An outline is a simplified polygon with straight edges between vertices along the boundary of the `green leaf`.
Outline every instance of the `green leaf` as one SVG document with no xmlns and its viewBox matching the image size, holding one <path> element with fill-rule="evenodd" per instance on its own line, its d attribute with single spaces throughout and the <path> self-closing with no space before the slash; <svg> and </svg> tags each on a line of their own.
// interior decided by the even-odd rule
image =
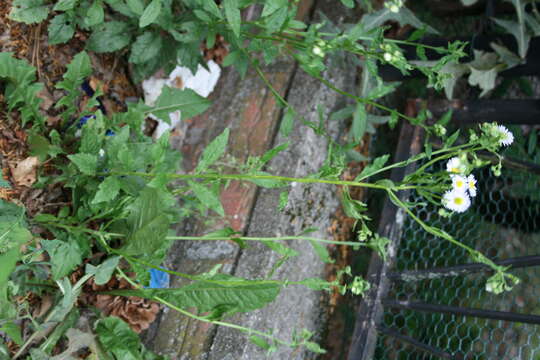
<svg viewBox="0 0 540 360">
<path fill-rule="evenodd" d="M 11 322 L 6 322 L 1 328 L 0 326 L 0 331 L 5 333 L 6 334 L 18 345 L 22 345 L 23 341 L 21 334 L 21 330 L 20 326 L 10 321 Z"/>
<path fill-rule="evenodd" d="M 148 31 L 140 35 L 139 35 L 131 47 L 131 51 L 129 59 L 129 62 L 136 64 L 139 64 L 147 62 L 158 56 L 162 48 L 162 36 L 156 32 Z"/>
<path fill-rule="evenodd" d="M 332 287 L 333 284 L 323 279 L 317 278 L 308 278 L 298 282 L 298 284 L 304 285 L 305 286 L 313 290 L 322 290 L 329 291 L 333 288 Z"/>
<path fill-rule="evenodd" d="M 129 326 L 126 322 L 117 317 L 109 317 L 98 320 L 95 325 L 95 331 L 100 342 L 106 350 L 114 354 L 117 359 L 128 360 L 143 360 L 139 350 L 141 347 L 140 338 Z"/>
<path fill-rule="evenodd" d="M 170 226 L 170 221 L 166 214 L 164 214 L 163 209 L 165 205 L 163 195 L 156 189 L 149 187 L 145 187 L 141 192 L 136 200 L 130 205 L 127 208 L 129 215 L 127 220 L 128 230 L 126 242 L 122 249 L 122 251 L 129 255 L 149 255 L 158 251 L 164 247 L 164 242 Z"/>
<path fill-rule="evenodd" d="M 63 76 L 63 80 L 56 85 L 56 89 L 66 90 L 68 94 L 75 93 L 78 97 L 79 89 L 83 81 L 92 73 L 92 69 L 91 65 L 90 58 L 86 52 L 82 51 L 76 55 L 73 59 L 67 66 L 67 71 Z"/>
<path fill-rule="evenodd" d="M 48 38 L 49 44 L 53 45 L 67 42 L 72 38 L 74 34 L 75 28 L 70 18 L 65 14 L 61 14 L 56 16 L 50 21 L 48 29 Z"/>
<path fill-rule="evenodd" d="M 130 10 L 132 11 L 140 17 L 143 13 L 145 8 L 144 7 L 145 5 L 143 0 L 127 0 L 126 2 Z"/>
<path fill-rule="evenodd" d="M 257 346 L 263 349 L 264 350 L 269 350 L 271 347 L 271 345 L 263 338 L 259 336 L 255 335 L 251 335 L 249 338 L 250 341 Z"/>
<path fill-rule="evenodd" d="M 225 214 L 224 210 L 218 195 L 217 195 L 205 186 L 200 184 L 196 182 L 192 182 L 188 182 L 188 183 L 193 192 L 202 205 L 214 211 L 223 217 Z"/>
<path fill-rule="evenodd" d="M 139 21 L 139 28 L 143 28 L 149 25 L 155 21 L 157 19 L 161 12 L 162 8 L 161 0 L 152 0 L 152 2 L 147 6 L 142 15 Z"/>
<path fill-rule="evenodd" d="M 79 0 L 59 0 L 55 5 L 53 9 L 55 11 L 66 11 L 74 9 Z"/>
<path fill-rule="evenodd" d="M 381 169 L 387 162 L 390 156 L 390 155 L 386 154 L 376 158 L 372 163 L 366 166 L 363 170 L 357 177 L 354 181 L 361 181 L 367 178 L 377 171 Z"/>
<path fill-rule="evenodd" d="M 45 5 L 44 0 L 14 0 L 13 2 L 11 11 L 9 15 L 11 19 L 19 22 L 23 22 L 27 24 L 31 24 L 41 22 L 47 18 L 49 11 L 48 5 Z"/>
<path fill-rule="evenodd" d="M 138 296 L 151 299 L 154 296 L 159 296 L 181 308 L 185 308 L 196 307 L 199 312 L 204 312 L 211 311 L 219 306 L 229 305 L 229 315 L 238 312 L 247 312 L 262 308 L 274 300 L 280 292 L 281 284 L 271 281 L 248 280 L 231 276 L 226 274 L 218 274 L 216 275 L 179 288 L 163 289 L 123 290 L 113 291 L 114 294 L 124 294 L 130 296 Z"/>
<path fill-rule="evenodd" d="M 182 112 L 182 119 L 188 119 L 204 112 L 211 104 L 209 100 L 199 95 L 191 89 L 180 89 L 164 86 L 161 94 L 157 100 L 155 106 L 151 111 L 152 114 L 169 124 L 170 122 L 169 113 L 179 110 Z"/>
<path fill-rule="evenodd" d="M 117 21 L 110 21 L 96 27 L 87 42 L 87 48 L 92 51 L 99 53 L 112 52 L 122 49 L 131 43 L 131 29 L 128 23 Z"/>
<path fill-rule="evenodd" d="M 120 190 L 121 186 L 120 182 L 117 177 L 113 176 L 109 176 L 99 185 L 98 190 L 92 202 L 94 204 L 110 201 L 115 199 L 118 194 Z"/>
<path fill-rule="evenodd" d="M 30 155 L 39 157 L 40 162 L 44 162 L 47 157 L 49 149 L 51 145 L 47 139 L 43 136 L 35 134 L 31 134 L 28 138 L 27 142 L 30 148 Z"/>
<path fill-rule="evenodd" d="M 83 174 L 92 176 L 95 175 L 97 168 L 97 163 L 98 161 L 97 156 L 83 153 L 78 153 L 80 154 L 68 155 L 68 157 L 78 168 Z"/>
<path fill-rule="evenodd" d="M 230 130 L 227 128 L 209 144 L 206 146 L 195 170 L 196 173 L 200 173 L 205 171 L 208 167 L 215 163 L 225 152 L 228 142 Z"/>
<path fill-rule="evenodd" d="M 281 8 L 286 8 L 288 5 L 288 0 L 268 0 L 264 2 L 264 7 L 262 12 L 261 17 L 265 17 L 270 15 Z"/>
<path fill-rule="evenodd" d="M 342 4 L 349 8 L 354 8 L 355 4 L 354 5 L 354 0 L 341 0 Z"/>
<path fill-rule="evenodd" d="M 352 132 L 353 138 L 355 142 L 361 142 L 362 138 L 365 133 L 367 125 L 367 116 L 364 104 L 358 103 L 355 111 L 353 115 L 353 121 L 351 130 Z"/>
<path fill-rule="evenodd" d="M 394 13 L 385 7 L 378 11 L 364 15 L 361 20 L 361 23 L 364 25 L 364 29 L 367 31 L 374 29 L 382 25 L 389 20 L 393 20 L 398 22 L 402 27 L 406 25 L 410 25 L 416 28 L 421 28 L 426 27 L 427 32 L 438 34 L 436 30 L 429 26 L 424 23 L 415 16 L 413 12 L 403 6 L 398 13 Z"/>
<path fill-rule="evenodd" d="M 104 11 L 103 6 L 101 2 L 101 0 L 94 0 L 93 4 L 91 5 L 86 14 L 86 18 L 85 19 L 86 25 L 90 26 L 90 27 L 104 22 Z"/>
<path fill-rule="evenodd" d="M 285 112 L 280 126 L 280 132 L 283 136 L 288 137 L 293 128 L 295 115 L 294 111 L 292 108 L 288 107 Z"/>
<path fill-rule="evenodd" d="M 42 240 L 41 243 L 43 247 L 47 252 L 49 254 L 52 267 L 52 274 L 53 280 L 57 280 L 68 275 L 78 266 L 82 263 L 81 249 L 80 248 L 76 241 L 67 241 L 67 242 L 56 239 L 54 240 Z"/>
<path fill-rule="evenodd" d="M 6 180 L 0 177 L 0 188 L 6 188 L 11 189 L 12 187 L 10 183 Z"/>
<path fill-rule="evenodd" d="M 239 6 L 237 0 L 224 0 L 223 3 L 226 18 L 232 30 L 236 37 L 240 37 L 241 23 L 241 18 Z"/>
<path fill-rule="evenodd" d="M 314 249 L 316 253 L 322 261 L 326 263 L 331 264 L 335 262 L 331 257 L 325 245 L 317 241 L 313 240 L 309 240 Z"/>
<path fill-rule="evenodd" d="M 269 248 L 277 253 L 286 257 L 295 257 L 299 255 L 299 253 L 295 250 L 283 244 L 282 242 L 265 240 L 261 240 L 260 242 Z"/>
<path fill-rule="evenodd" d="M 94 280 L 97 285 L 103 285 L 107 283 L 110 279 L 116 268 L 121 258 L 122 257 L 116 256 L 112 256 L 114 257 L 110 257 L 98 266 L 97 267 L 90 264 L 86 264 L 86 274 L 94 274 Z"/>
</svg>

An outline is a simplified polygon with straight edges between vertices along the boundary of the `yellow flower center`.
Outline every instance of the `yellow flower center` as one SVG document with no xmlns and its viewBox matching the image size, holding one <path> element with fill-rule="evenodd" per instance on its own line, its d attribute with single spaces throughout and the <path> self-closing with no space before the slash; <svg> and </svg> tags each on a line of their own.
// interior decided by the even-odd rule
<svg viewBox="0 0 540 360">
<path fill-rule="evenodd" d="M 457 205 L 459 205 L 463 204 L 463 198 L 457 197 L 454 199 L 454 203 Z"/>
<path fill-rule="evenodd" d="M 456 173 L 460 173 L 460 172 L 459 168 L 455 167 L 453 168 L 451 168 L 451 172 Z"/>
<path fill-rule="evenodd" d="M 456 187 L 460 188 L 464 186 L 464 185 L 463 181 L 459 180 L 457 180 L 456 183 Z"/>
</svg>

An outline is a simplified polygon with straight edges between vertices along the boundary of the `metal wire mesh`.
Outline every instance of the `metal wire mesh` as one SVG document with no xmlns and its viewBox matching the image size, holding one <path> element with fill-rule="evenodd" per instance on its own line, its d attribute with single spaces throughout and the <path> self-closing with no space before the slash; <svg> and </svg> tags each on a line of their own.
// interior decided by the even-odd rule
<svg viewBox="0 0 540 360">
<path fill-rule="evenodd" d="M 448 219 L 438 216 L 436 206 L 426 205 L 416 209 L 421 219 L 445 230 L 464 243 L 481 251 L 493 259 L 503 259 L 520 256 L 540 254 L 540 193 L 538 189 L 540 177 L 525 171 L 508 169 L 497 179 L 487 171 L 477 173 L 479 193 L 470 210 L 460 215 L 455 215 Z M 420 312 L 409 310 L 385 309 L 382 324 L 429 345 L 448 352 L 458 358 L 483 360 L 502 359 L 540 359 L 540 326 L 444 314 Z M 489 274 L 485 272 L 450 277 L 409 282 L 397 281 L 392 284 L 387 298 L 453 306 L 515 312 L 527 314 L 540 314 L 540 266 L 511 270 L 523 281 L 510 292 L 495 295 L 485 291 L 485 281 Z M 423 231 L 418 224 L 409 219 L 406 223 L 397 255 L 394 271 L 417 270 L 471 263 L 466 251 Z M 437 358 L 391 337 L 380 334 L 374 359 L 381 360 L 413 360 Z M 423 201 L 417 195 L 413 194 L 410 201 Z"/>
</svg>

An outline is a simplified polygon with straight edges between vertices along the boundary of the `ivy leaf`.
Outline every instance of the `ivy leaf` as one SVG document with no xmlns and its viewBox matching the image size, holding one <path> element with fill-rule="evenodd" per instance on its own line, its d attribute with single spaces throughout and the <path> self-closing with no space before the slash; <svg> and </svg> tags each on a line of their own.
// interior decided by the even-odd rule
<svg viewBox="0 0 540 360">
<path fill-rule="evenodd" d="M 147 6 L 139 20 L 139 28 L 143 28 L 149 25 L 155 21 L 158 17 L 160 14 L 162 7 L 161 0 L 152 0 L 152 2 Z"/>
<path fill-rule="evenodd" d="M 50 21 L 48 29 L 48 38 L 49 44 L 53 45 L 67 42 L 73 37 L 75 29 L 69 18 L 66 14 L 61 14 L 56 16 Z"/>
<path fill-rule="evenodd" d="M 44 0 L 15 0 L 12 5 L 12 8 L 9 17 L 13 20 L 24 23 L 29 24 L 38 23 L 43 21 L 47 18 L 49 11 L 48 6 L 44 4 Z"/>
<path fill-rule="evenodd" d="M 217 195 L 205 186 L 200 184 L 196 182 L 191 182 L 187 182 L 195 195 L 199 200 L 201 204 L 217 213 L 221 216 L 225 216 L 224 210 L 218 195 Z"/>
<path fill-rule="evenodd" d="M 236 37 L 240 37 L 241 23 L 241 19 L 239 6 L 237 0 L 224 0 L 223 4 L 226 18 L 232 30 Z"/>
<path fill-rule="evenodd" d="M 52 274 L 53 280 L 57 280 L 68 275 L 72 271 L 82 262 L 81 250 L 76 241 L 67 241 L 67 242 L 56 239 L 54 240 L 42 240 L 41 243 L 43 247 L 47 252 L 49 254 L 52 267 Z"/>
<path fill-rule="evenodd" d="M 205 148 L 197 166 L 195 170 L 196 173 L 204 172 L 207 168 L 217 161 L 225 152 L 228 142 L 230 130 L 227 128 L 218 136 Z"/>
<path fill-rule="evenodd" d="M 114 176 L 109 176 L 99 185 L 98 190 L 92 202 L 94 204 L 110 201 L 115 199 L 119 192 L 121 187 L 120 181 Z"/>
<path fill-rule="evenodd" d="M 92 176 L 95 175 L 97 168 L 97 160 L 98 162 L 97 156 L 89 154 L 83 153 L 68 155 L 68 157 L 78 168 L 83 174 Z"/>
<path fill-rule="evenodd" d="M 99 53 L 112 52 L 122 49 L 131 43 L 131 31 L 130 27 L 127 23 L 118 21 L 110 21 L 96 27 L 87 42 L 87 48 L 92 51 Z"/>
<path fill-rule="evenodd" d="M 169 113 L 179 110 L 182 111 L 182 118 L 185 119 L 195 116 L 205 111 L 211 104 L 209 100 L 199 95 L 191 89 L 179 89 L 166 86 L 163 89 L 161 94 L 157 100 L 155 106 L 151 111 L 152 114 L 169 124 L 170 123 Z"/>
<path fill-rule="evenodd" d="M 155 32 L 148 31 L 140 35 L 139 35 L 131 47 L 131 51 L 129 59 L 129 62 L 136 64 L 139 64 L 147 62 L 151 60 L 155 57 L 159 55 L 163 43 L 162 36 Z"/>
</svg>

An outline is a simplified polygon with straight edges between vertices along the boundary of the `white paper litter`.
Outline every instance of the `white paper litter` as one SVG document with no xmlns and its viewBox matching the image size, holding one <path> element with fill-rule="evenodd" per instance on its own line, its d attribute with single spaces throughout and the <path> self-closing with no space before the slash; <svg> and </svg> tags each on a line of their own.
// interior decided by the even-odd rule
<svg viewBox="0 0 540 360">
<path fill-rule="evenodd" d="M 148 79 L 143 81 L 142 86 L 144 92 L 145 104 L 152 107 L 161 93 L 163 86 L 168 86 L 182 89 L 187 88 L 191 89 L 201 96 L 208 97 L 215 87 L 221 74 L 221 68 L 214 61 L 210 60 L 207 64 L 209 70 L 205 69 L 203 66 L 199 65 L 196 73 L 194 75 L 188 68 L 181 66 L 177 66 L 170 74 L 168 78 L 158 78 L 154 76 Z M 181 111 L 176 111 L 169 114 L 171 122 L 170 125 L 153 116 L 151 117 L 158 121 L 158 125 L 152 136 L 155 139 L 159 138 L 165 131 L 175 128 L 181 121 Z"/>
</svg>

